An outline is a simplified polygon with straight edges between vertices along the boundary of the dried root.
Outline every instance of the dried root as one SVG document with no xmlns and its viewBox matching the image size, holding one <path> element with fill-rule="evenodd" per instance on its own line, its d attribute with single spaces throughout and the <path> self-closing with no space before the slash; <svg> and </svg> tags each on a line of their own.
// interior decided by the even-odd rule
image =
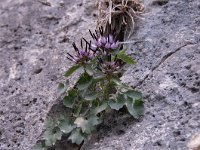
<svg viewBox="0 0 200 150">
<path fill-rule="evenodd" d="M 97 28 L 101 27 L 102 26 L 106 29 L 107 27 L 111 25 L 113 29 L 115 29 L 117 32 L 118 36 L 118 40 L 121 41 L 127 40 L 132 34 L 134 30 L 134 27 L 135 23 L 134 18 L 136 17 L 140 18 L 141 14 L 144 12 L 144 8 L 142 4 L 141 4 L 139 0 L 98 0 L 97 4 L 99 12 L 99 18 L 97 24 Z"/>
</svg>

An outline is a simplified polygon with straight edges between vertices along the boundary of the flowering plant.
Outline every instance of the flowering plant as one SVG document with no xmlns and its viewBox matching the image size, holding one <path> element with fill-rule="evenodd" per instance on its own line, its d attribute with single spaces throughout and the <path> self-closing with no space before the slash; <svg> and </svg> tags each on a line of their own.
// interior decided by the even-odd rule
<svg viewBox="0 0 200 150">
<path fill-rule="evenodd" d="M 68 88 L 66 84 L 62 83 L 59 84 L 59 90 L 64 94 L 63 99 L 63 104 L 68 110 L 67 116 L 66 114 L 53 119 L 49 119 L 47 122 L 46 130 L 44 134 L 45 144 L 47 146 L 51 146 L 55 144 L 57 140 L 60 140 L 63 134 L 67 135 L 69 140 L 79 145 L 94 131 L 96 126 L 100 124 L 103 120 L 105 113 L 110 110 L 121 110 L 122 108 L 126 109 L 134 118 L 138 119 L 143 111 L 143 103 L 141 100 L 142 97 L 140 92 L 134 90 L 130 87 L 121 83 L 120 78 L 121 71 L 125 63 L 126 64 L 135 64 L 131 57 L 127 56 L 119 43 L 115 37 L 114 32 L 106 34 L 102 27 L 98 29 L 100 30 L 93 33 L 90 31 L 93 41 L 88 41 L 84 38 L 81 39 L 80 49 L 77 47 L 75 43 L 72 44 L 75 51 L 75 55 L 68 53 L 67 58 L 75 64 L 67 70 L 64 75 L 67 77 L 71 76 L 77 69 L 82 69 L 80 76 L 74 87 Z"/>
<path fill-rule="evenodd" d="M 67 70 L 64 75 L 65 77 L 69 77 L 78 70 L 81 70 L 79 78 L 73 87 L 68 87 L 68 79 L 67 82 L 58 84 L 58 89 L 62 96 L 63 100 L 63 104 L 67 110 L 60 115 L 53 118 L 50 118 L 46 121 L 45 130 L 43 137 L 43 142 L 34 148 L 38 150 L 41 149 L 45 150 L 46 148 L 56 144 L 56 141 L 62 139 L 63 135 L 69 139 L 73 143 L 79 145 L 83 144 L 84 140 L 94 131 L 96 126 L 103 122 L 103 119 L 106 113 L 112 110 L 116 111 L 125 110 L 137 120 L 143 112 L 142 94 L 121 82 L 120 78 L 122 74 L 122 70 L 125 64 L 135 64 L 135 61 L 125 53 L 124 44 L 123 40 L 127 38 L 127 33 L 131 35 L 134 24 L 133 16 L 137 15 L 137 12 L 141 12 L 143 9 L 142 5 L 136 0 L 123 2 L 112 0 L 107 1 L 107 0 L 102 1 L 100 0 L 98 4 L 100 11 L 100 17 L 104 19 L 97 24 L 101 26 L 93 33 L 90 29 L 89 32 L 93 40 L 89 41 L 84 38 L 81 39 L 80 46 L 77 46 L 74 42 L 72 45 L 74 49 L 75 53 L 67 53 L 67 58 L 75 64 Z M 102 13 L 104 9 L 109 11 L 109 15 Z M 123 19 L 123 23 L 117 23 Z M 116 28 L 119 24 L 119 28 L 117 31 Z M 102 6 L 106 7 L 101 8 Z"/>
</svg>

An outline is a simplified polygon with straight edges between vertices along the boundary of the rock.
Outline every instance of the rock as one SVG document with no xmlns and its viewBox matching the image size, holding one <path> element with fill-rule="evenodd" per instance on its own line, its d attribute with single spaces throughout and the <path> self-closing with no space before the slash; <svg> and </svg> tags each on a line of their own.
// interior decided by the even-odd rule
<svg viewBox="0 0 200 150">
<path fill-rule="evenodd" d="M 44 5 L 45 1 L 35 1 L 23 0 L 15 1 L 1 0 L 0 3 L 0 82 L 0 150 L 30 150 L 37 140 L 41 138 L 41 134 L 43 130 L 44 121 L 52 106 L 58 102 L 56 101 L 58 94 L 56 89 L 58 82 L 63 81 L 63 72 L 73 64 L 66 59 L 66 52 L 72 51 L 71 41 L 79 41 L 80 38 L 85 35 L 89 37 L 88 27 L 93 30 L 96 25 L 95 18 L 93 15 L 96 11 L 93 6 L 89 11 L 85 8 L 95 5 L 92 0 L 72 0 L 61 1 L 57 0 L 47 0 L 48 4 Z"/>
<path fill-rule="evenodd" d="M 191 150 L 200 150 L 200 134 L 197 134 L 189 141 L 188 146 Z"/>
<path fill-rule="evenodd" d="M 95 150 L 161 150 L 187 150 L 187 143 L 191 136 L 200 131 L 200 59 L 200 0 L 144 0 L 146 11 L 144 15 L 144 20 L 137 20 L 134 34 L 131 39 L 138 42 L 134 44 L 130 44 L 130 49 L 126 52 L 137 61 L 137 64 L 126 68 L 126 72 L 122 78 L 123 82 L 127 83 L 143 93 L 146 110 L 144 116 L 138 120 L 134 120 L 131 116 L 125 116 L 115 113 L 107 117 L 105 123 L 97 128 L 97 132 L 83 145 L 82 150 L 94 149 Z M 66 59 L 67 53 L 72 50 L 71 41 L 78 41 L 83 36 L 89 37 L 88 28 L 95 29 L 96 11 L 93 0 L 77 0 L 71 1 L 47 0 L 50 5 L 45 5 L 40 2 L 24 0 L 16 1 L 0 0 L 0 7 L 0 106 L 0 149 L 4 150 L 8 149 L 15 150 L 28 150 L 41 138 L 45 117 L 58 106 L 57 110 L 60 110 L 57 90 L 56 92 L 57 83 L 64 80 L 63 74 L 72 64 Z M 67 144 L 62 142 L 61 146 L 57 149 L 68 149 Z"/>
<path fill-rule="evenodd" d="M 199 10 L 200 1 L 196 0 L 191 1 L 175 0 L 177 1 L 169 0 L 161 3 L 161 0 L 144 0 L 146 12 L 144 15 L 144 20 L 137 20 L 135 33 L 132 37 L 132 41 L 140 41 L 135 44 L 130 44 L 130 49 L 126 52 L 136 60 L 137 64 L 126 68 L 126 72 L 121 79 L 126 83 L 134 87 L 143 93 L 145 105 L 145 111 L 144 115 L 140 120 L 133 122 L 126 118 L 125 120 L 118 121 L 119 116 L 113 117 L 113 121 L 109 121 L 104 125 L 105 127 L 97 131 L 98 135 L 97 136 L 83 145 L 82 150 L 92 149 L 97 150 L 154 150 L 188 150 L 187 143 L 191 136 L 200 131 L 200 107 L 199 103 L 200 99 L 200 34 L 199 25 L 200 8 Z M 117 130 L 125 130 L 124 134 L 118 134 Z M 110 124 L 111 128 L 106 128 Z"/>
</svg>

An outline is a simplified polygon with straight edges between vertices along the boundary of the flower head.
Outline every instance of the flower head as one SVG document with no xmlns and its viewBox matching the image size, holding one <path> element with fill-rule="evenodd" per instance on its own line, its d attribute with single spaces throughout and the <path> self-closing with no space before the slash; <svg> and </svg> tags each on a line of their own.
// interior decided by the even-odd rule
<svg viewBox="0 0 200 150">
<path fill-rule="evenodd" d="M 104 74 L 110 75 L 116 73 L 118 73 L 120 70 L 122 65 L 121 64 L 121 60 L 119 59 L 117 59 L 117 54 L 114 59 L 113 61 L 111 58 L 111 54 L 107 55 L 107 60 L 103 60 L 100 58 L 98 58 L 100 66 L 99 70 L 100 69 Z"/>
<path fill-rule="evenodd" d="M 75 43 L 72 44 L 76 53 L 75 55 L 70 55 L 72 54 L 68 53 L 67 52 L 68 56 L 67 58 L 72 61 L 78 64 L 85 64 L 91 60 L 93 59 L 95 53 L 96 52 L 92 50 L 91 47 L 91 42 L 87 42 L 83 37 L 81 40 L 81 49 L 78 49 Z M 83 48 L 83 39 L 85 42 L 85 48 Z"/>
<path fill-rule="evenodd" d="M 115 31 L 113 30 L 112 32 L 111 29 L 107 35 L 104 34 L 104 32 L 103 27 L 100 27 L 99 29 L 99 33 L 96 29 L 95 32 L 96 33 L 92 33 L 89 29 L 89 31 L 94 41 L 93 44 L 94 42 L 93 47 L 94 45 L 96 51 L 96 49 L 100 49 L 104 52 L 105 51 L 109 53 L 111 51 L 117 49 L 119 45 L 118 42 L 115 37 L 113 33 L 111 33 Z"/>
</svg>

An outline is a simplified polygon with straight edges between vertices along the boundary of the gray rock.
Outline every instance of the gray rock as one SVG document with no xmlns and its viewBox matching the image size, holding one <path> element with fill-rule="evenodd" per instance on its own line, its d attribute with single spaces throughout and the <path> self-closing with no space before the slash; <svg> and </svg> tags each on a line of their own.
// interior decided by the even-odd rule
<svg viewBox="0 0 200 150">
<path fill-rule="evenodd" d="M 200 150 L 200 134 L 198 133 L 195 135 L 194 135 L 188 143 L 188 147 L 192 150 Z"/>
<path fill-rule="evenodd" d="M 58 101 L 56 101 L 58 94 L 56 90 L 58 82 L 63 81 L 63 77 L 64 71 L 72 65 L 66 58 L 66 52 L 72 52 L 71 41 L 78 41 L 81 37 L 87 35 L 89 38 L 88 27 L 94 29 L 96 25 L 96 17 L 93 16 L 96 12 L 93 1 L 72 0 L 65 0 L 60 4 L 61 1 L 57 0 L 49 0 L 50 6 L 44 4 L 38 1 L 31 1 L 27 0 L 13 1 L 1 0 L 0 3 L 0 82 L 0 150 L 29 150 L 42 135 L 44 121 L 51 108 Z"/>
<path fill-rule="evenodd" d="M 113 127 L 108 129 L 106 127 L 99 130 L 95 138 L 91 138 L 82 148 L 82 150 L 92 149 L 97 150 L 187 150 L 187 143 L 192 135 L 200 131 L 200 59 L 200 26 L 199 22 L 200 10 L 200 1 L 196 0 L 171 0 L 167 1 L 155 0 L 144 0 L 146 10 L 146 14 L 144 16 L 145 20 L 137 20 L 137 26 L 134 34 L 131 39 L 135 41 L 141 41 L 134 44 L 130 44 L 131 49 L 126 52 L 137 60 L 137 65 L 129 66 L 122 78 L 123 82 L 127 83 L 142 92 L 144 96 L 145 106 L 146 110 L 144 115 L 139 121 L 131 122 L 126 118 L 119 122 L 118 119 L 120 116 L 113 117 L 114 122 L 108 121 L 105 125 L 111 124 L 109 125 Z"/>
<path fill-rule="evenodd" d="M 144 116 L 139 120 L 135 120 L 129 116 L 125 116 L 117 113 L 112 114 L 105 119 L 105 123 L 97 128 L 97 132 L 83 145 L 82 149 L 107 150 L 187 150 L 187 143 L 191 136 L 200 131 L 200 32 L 200 4 L 199 0 L 144 0 L 144 4 L 146 9 L 145 20 L 137 20 L 137 25 L 132 40 L 141 41 L 134 44 L 130 44 L 130 49 L 126 52 L 137 60 L 137 64 L 132 66 L 128 66 L 122 80 L 129 85 L 134 87 L 143 93 L 146 108 Z M 57 101 L 58 94 L 56 90 L 57 83 L 64 80 L 63 75 L 64 71 L 71 66 L 66 57 L 66 52 L 72 51 L 71 42 L 79 40 L 81 36 L 89 37 L 88 28 L 95 29 L 96 11 L 93 0 L 76 0 L 72 1 L 68 0 L 61 1 L 57 0 L 48 0 L 49 3 L 25 0 L 15 1 L 1 0 L 0 5 L 0 106 L 0 149 L 5 150 L 29 150 L 41 136 L 43 130 L 43 126 L 46 116 L 58 106 L 60 101 Z"/>
</svg>

